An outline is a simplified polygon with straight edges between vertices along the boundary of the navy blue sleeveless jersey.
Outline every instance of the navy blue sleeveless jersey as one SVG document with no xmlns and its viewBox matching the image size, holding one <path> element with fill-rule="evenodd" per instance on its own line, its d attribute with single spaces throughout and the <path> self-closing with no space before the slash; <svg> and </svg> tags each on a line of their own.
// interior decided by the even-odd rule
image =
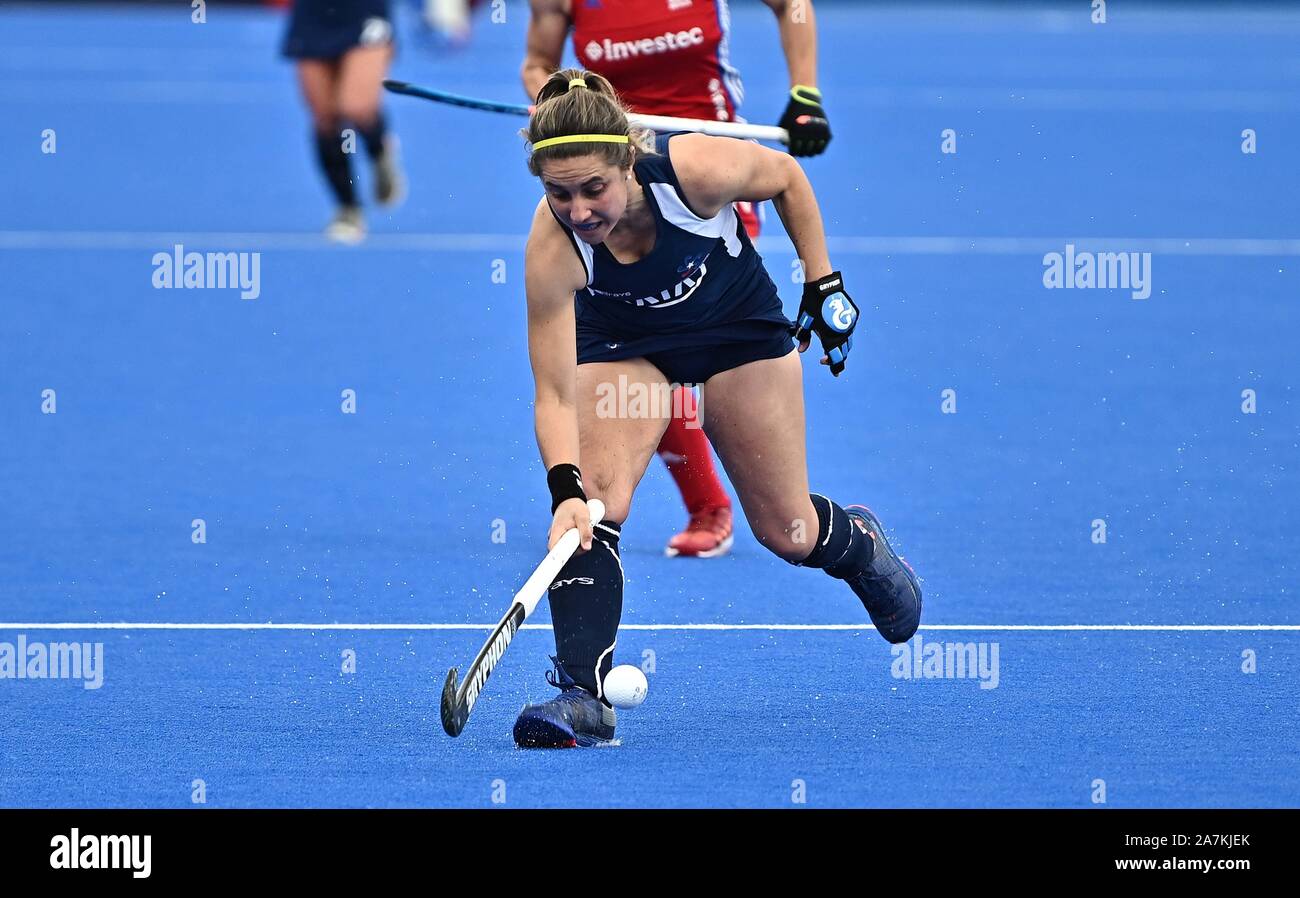
<svg viewBox="0 0 1300 898">
<path fill-rule="evenodd" d="M 388 0 L 295 0 L 282 46 L 282 54 L 290 58 L 333 60 L 355 47 L 387 45 L 393 43 L 393 29 Z"/>
<path fill-rule="evenodd" d="M 611 361 L 659 354 L 708 353 L 731 346 L 734 351 L 721 353 L 737 359 L 735 344 L 753 344 L 760 348 L 752 359 L 784 354 L 792 345 L 778 292 L 731 204 L 709 219 L 699 217 L 687 204 L 671 162 L 669 150 L 672 133 L 656 138 L 656 155 L 642 154 L 633 166 L 657 225 L 654 248 L 640 260 L 629 264 L 620 263 L 603 244 L 586 245 L 561 222 L 587 273 L 587 286 L 575 294 L 578 362 Z M 764 353 L 762 346 L 777 348 Z"/>
</svg>

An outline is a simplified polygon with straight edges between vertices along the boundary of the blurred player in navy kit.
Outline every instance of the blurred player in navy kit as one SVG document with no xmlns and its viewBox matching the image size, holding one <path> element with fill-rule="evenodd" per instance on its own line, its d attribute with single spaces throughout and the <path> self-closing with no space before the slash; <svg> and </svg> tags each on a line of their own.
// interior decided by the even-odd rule
<svg viewBox="0 0 1300 898">
<path fill-rule="evenodd" d="M 349 147 L 345 146 L 344 129 L 354 129 L 374 167 L 375 200 L 382 206 L 396 206 L 405 196 L 405 180 L 399 164 L 397 138 L 387 130 L 381 102 L 382 84 L 394 53 L 393 29 L 387 0 L 295 0 L 282 49 L 284 55 L 296 61 L 299 82 L 312 118 L 313 140 L 318 161 L 337 206 L 336 213 L 324 232 L 331 240 L 353 244 L 363 239 L 366 229 L 352 174 Z"/>
</svg>

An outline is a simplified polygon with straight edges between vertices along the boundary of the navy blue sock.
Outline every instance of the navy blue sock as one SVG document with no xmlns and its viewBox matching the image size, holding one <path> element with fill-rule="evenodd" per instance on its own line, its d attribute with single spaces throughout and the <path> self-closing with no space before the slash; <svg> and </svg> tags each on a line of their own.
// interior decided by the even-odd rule
<svg viewBox="0 0 1300 898">
<path fill-rule="evenodd" d="M 570 677 L 594 695 L 600 696 L 604 677 L 612 667 L 613 651 L 621 615 L 624 579 L 619 554 L 620 525 L 608 520 L 595 525 L 591 551 L 575 556 L 564 566 L 549 590 L 548 594 L 558 659 Z"/>
<path fill-rule="evenodd" d="M 357 206 L 351 175 L 351 166 L 347 155 L 343 149 L 341 136 L 336 132 L 316 132 L 315 137 L 318 161 L 338 204 L 342 206 Z"/>
<path fill-rule="evenodd" d="M 818 494 L 809 494 L 818 516 L 819 530 L 812 553 L 799 564 L 803 566 L 824 569 L 830 576 L 840 579 L 849 579 L 862 573 L 869 567 L 874 555 L 874 541 L 852 523 L 844 509 L 826 497 Z"/>
<path fill-rule="evenodd" d="M 362 137 L 369 155 L 371 159 L 375 159 L 383 155 L 385 149 L 384 144 L 384 137 L 386 133 L 386 122 L 382 112 L 378 112 L 374 121 L 368 126 L 357 124 L 356 129 Z"/>
</svg>

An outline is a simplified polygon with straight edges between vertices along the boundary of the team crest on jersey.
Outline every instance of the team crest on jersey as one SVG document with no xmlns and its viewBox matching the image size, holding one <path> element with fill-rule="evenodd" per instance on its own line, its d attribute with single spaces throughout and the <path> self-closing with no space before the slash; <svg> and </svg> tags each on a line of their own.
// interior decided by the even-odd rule
<svg viewBox="0 0 1300 898">
<path fill-rule="evenodd" d="M 682 264 L 678 266 L 676 271 L 678 275 L 685 275 L 693 271 L 701 265 L 707 257 L 707 254 L 699 254 L 686 257 Z"/>
</svg>

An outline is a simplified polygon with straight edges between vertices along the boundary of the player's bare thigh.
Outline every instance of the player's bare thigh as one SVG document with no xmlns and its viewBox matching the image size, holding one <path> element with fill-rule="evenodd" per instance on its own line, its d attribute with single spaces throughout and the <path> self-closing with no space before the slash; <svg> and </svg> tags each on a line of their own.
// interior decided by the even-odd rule
<svg viewBox="0 0 1300 898">
<path fill-rule="evenodd" d="M 338 62 L 330 60 L 303 59 L 298 61 L 296 68 L 301 91 L 311 113 L 315 129 L 322 133 L 332 131 L 337 127 L 339 114 L 336 97 L 338 74 Z"/>
<path fill-rule="evenodd" d="M 337 100 L 340 116 L 347 121 L 366 127 L 373 125 L 379 112 L 381 100 L 382 84 L 393 55 L 392 45 L 353 47 L 340 60 Z"/>
<path fill-rule="evenodd" d="M 703 386 L 702 419 L 707 433 L 737 491 L 747 519 L 757 539 L 778 556 L 795 562 L 808 557 L 817 534 L 817 515 L 809 497 L 806 458 L 802 373 L 798 354 L 793 350 L 784 357 L 752 362 L 714 376 Z"/>
<path fill-rule="evenodd" d="M 669 420 L 660 402 L 645 399 L 670 393 L 664 375 L 650 362 L 640 358 L 613 362 L 581 364 L 577 370 L 577 397 L 580 439 L 580 466 L 587 495 L 601 499 L 606 505 L 606 518 L 621 523 L 626 519 L 633 493 L 660 441 Z"/>
</svg>

